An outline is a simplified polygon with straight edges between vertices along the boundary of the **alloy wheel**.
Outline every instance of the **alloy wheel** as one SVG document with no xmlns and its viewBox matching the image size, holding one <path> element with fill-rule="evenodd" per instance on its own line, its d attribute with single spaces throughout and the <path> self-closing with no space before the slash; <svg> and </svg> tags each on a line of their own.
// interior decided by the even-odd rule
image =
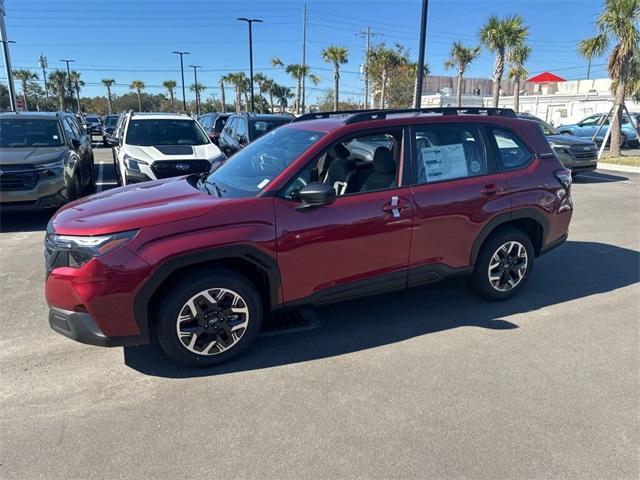
<svg viewBox="0 0 640 480">
<path fill-rule="evenodd" d="M 519 241 L 508 241 L 499 247 L 493 254 L 489 263 L 488 272 L 489 281 L 493 288 L 501 292 L 508 292 L 517 286 L 522 280 L 527 272 L 528 264 L 528 257 L 526 249 Z"/>
<path fill-rule="evenodd" d="M 178 315 L 176 323 L 176 331 L 181 344 L 190 351 L 199 355 L 217 355 L 231 348 L 238 343 L 246 331 L 249 324 L 249 311 L 247 303 L 240 294 L 232 290 L 224 288 L 214 288 L 201 291 L 189 299 L 183 306 Z"/>
</svg>

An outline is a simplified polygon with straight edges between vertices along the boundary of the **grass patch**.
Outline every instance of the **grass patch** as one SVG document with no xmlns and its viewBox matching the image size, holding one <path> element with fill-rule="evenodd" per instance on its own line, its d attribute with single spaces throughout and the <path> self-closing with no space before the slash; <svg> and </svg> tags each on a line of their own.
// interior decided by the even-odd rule
<svg viewBox="0 0 640 480">
<path fill-rule="evenodd" d="M 607 163 L 620 165 L 640 167 L 640 156 L 625 156 L 615 157 L 607 155 L 608 156 L 603 156 L 599 163 Z"/>
</svg>

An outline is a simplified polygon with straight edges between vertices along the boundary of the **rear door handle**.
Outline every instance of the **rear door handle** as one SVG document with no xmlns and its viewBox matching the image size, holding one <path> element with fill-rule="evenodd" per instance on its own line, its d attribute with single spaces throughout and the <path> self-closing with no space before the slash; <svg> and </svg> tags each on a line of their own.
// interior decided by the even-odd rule
<svg viewBox="0 0 640 480">
<path fill-rule="evenodd" d="M 504 192 L 504 188 L 498 186 L 494 184 L 487 184 L 489 185 L 485 185 L 483 189 L 481 189 L 481 194 L 486 195 L 494 195 L 498 193 Z"/>
</svg>

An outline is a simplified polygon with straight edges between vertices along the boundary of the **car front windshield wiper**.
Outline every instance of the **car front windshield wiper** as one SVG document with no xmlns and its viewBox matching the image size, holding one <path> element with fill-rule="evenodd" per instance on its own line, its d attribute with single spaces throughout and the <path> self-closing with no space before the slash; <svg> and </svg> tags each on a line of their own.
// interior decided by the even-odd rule
<svg viewBox="0 0 640 480">
<path fill-rule="evenodd" d="M 220 197 L 224 196 L 221 194 L 226 193 L 226 190 L 216 184 L 216 183 L 205 178 L 200 179 L 201 186 L 202 185 L 209 195 L 211 195 L 213 191 L 215 191 L 216 195 L 216 196 Z M 210 186 L 211 188 L 212 186 L 214 190 L 211 190 Z"/>
</svg>

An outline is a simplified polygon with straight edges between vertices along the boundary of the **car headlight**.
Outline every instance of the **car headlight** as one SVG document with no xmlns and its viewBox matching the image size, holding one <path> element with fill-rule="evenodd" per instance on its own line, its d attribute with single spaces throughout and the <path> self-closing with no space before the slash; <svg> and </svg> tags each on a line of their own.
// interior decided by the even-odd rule
<svg viewBox="0 0 640 480">
<path fill-rule="evenodd" d="M 36 170 L 38 170 L 39 175 L 43 177 L 58 176 L 62 174 L 65 164 L 64 158 L 53 162 L 36 165 Z"/>
<path fill-rule="evenodd" d="M 138 159 L 132 157 L 126 154 L 124 156 L 124 162 L 127 169 L 134 171 L 140 171 L 140 165 L 149 165 L 149 163 L 145 161 Z"/>
<path fill-rule="evenodd" d="M 549 142 L 551 147 L 554 151 L 569 154 L 571 154 L 570 148 L 566 145 L 561 144 L 554 142 Z"/>
<path fill-rule="evenodd" d="M 55 266 L 66 266 L 78 268 L 84 265 L 92 258 L 101 256 L 118 248 L 126 243 L 134 237 L 138 230 L 130 231 L 107 235 L 91 236 L 60 235 L 52 233 L 48 233 L 45 238 L 45 245 L 48 255 L 57 254 Z"/>
</svg>

